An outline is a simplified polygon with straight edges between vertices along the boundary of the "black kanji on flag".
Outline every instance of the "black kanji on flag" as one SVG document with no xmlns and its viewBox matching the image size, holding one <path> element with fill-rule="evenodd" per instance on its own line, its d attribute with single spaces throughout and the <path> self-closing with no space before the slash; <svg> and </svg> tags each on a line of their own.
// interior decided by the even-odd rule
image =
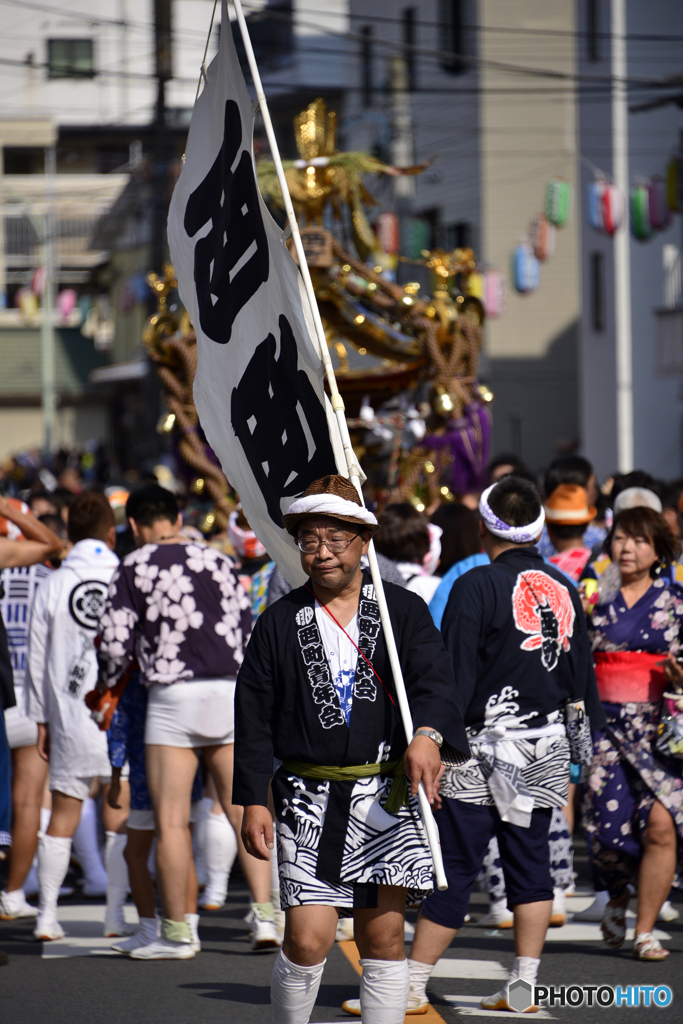
<svg viewBox="0 0 683 1024">
<path fill-rule="evenodd" d="M 229 343 L 235 318 L 269 276 L 269 258 L 267 238 L 259 203 L 259 196 L 251 154 L 245 149 L 235 166 L 237 155 L 242 145 L 242 127 L 239 106 L 229 99 L 225 105 L 224 135 L 222 148 L 204 180 L 189 197 L 184 216 L 184 229 L 191 239 L 210 221 L 211 230 L 196 243 L 194 254 L 194 278 L 198 302 L 201 329 L 207 337 L 220 344 Z"/>
<path fill-rule="evenodd" d="M 287 317 L 282 314 L 279 318 L 280 339 L 279 352 L 275 337 L 271 334 L 257 346 L 238 385 L 233 389 L 231 399 L 231 421 L 265 501 L 271 520 L 278 526 L 282 525 L 281 498 L 298 495 L 314 480 L 337 471 L 324 408 L 305 372 L 297 368 L 297 344 Z"/>
</svg>

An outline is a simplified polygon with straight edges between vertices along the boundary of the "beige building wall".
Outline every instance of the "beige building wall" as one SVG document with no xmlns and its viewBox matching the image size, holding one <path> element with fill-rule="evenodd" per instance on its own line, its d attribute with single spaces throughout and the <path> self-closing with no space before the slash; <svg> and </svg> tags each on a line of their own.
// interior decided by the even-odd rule
<svg viewBox="0 0 683 1024">
<path fill-rule="evenodd" d="M 543 209 L 546 182 L 555 175 L 571 182 L 576 200 L 576 115 L 573 82 L 525 73 L 513 73 L 491 66 L 487 62 L 572 73 L 576 70 L 574 4 L 561 0 L 479 0 L 479 30 L 481 139 L 480 144 L 482 180 L 482 256 L 486 263 L 506 273 L 512 283 L 511 258 L 518 243 L 527 236 L 530 220 Z M 555 339 L 566 333 L 578 319 L 580 304 L 578 266 L 579 248 L 578 205 L 575 201 L 568 226 L 557 230 L 555 255 L 541 266 L 541 285 L 534 294 L 523 296 L 510 287 L 506 314 L 499 319 L 487 322 L 486 349 L 490 359 L 544 358 Z M 510 31 L 514 29 L 558 31 L 558 36 Z"/>
<path fill-rule="evenodd" d="M 105 442 L 109 440 L 108 410 L 104 403 L 73 406 L 64 406 L 57 410 L 55 437 L 55 448 L 69 448 L 94 440 Z M 40 407 L 32 406 L 0 407 L 0 462 L 20 451 L 33 448 L 43 448 L 43 416 Z"/>
</svg>

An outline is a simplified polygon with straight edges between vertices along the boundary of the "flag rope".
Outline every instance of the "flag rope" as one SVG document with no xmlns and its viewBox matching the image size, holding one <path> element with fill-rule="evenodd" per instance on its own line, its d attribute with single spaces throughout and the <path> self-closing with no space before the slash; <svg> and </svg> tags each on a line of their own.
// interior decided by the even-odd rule
<svg viewBox="0 0 683 1024">
<path fill-rule="evenodd" d="M 203 80 L 206 85 L 207 80 L 206 61 L 209 46 L 214 23 L 215 16 L 218 0 L 214 0 L 214 4 L 209 28 L 207 36 L 204 54 L 202 60 L 195 99 L 195 104 L 199 96 L 202 82 Z"/>
<path fill-rule="evenodd" d="M 346 460 L 349 477 L 364 504 L 360 467 L 351 443 L 343 399 L 339 391 L 302 242 L 298 223 L 292 202 L 269 111 L 244 14 L 241 0 L 232 0 L 243 41 L 277 176 L 315 328 L 317 346 L 330 391 L 330 398 Z M 374 545 L 371 541 L 368 553 L 370 568 L 386 642 L 402 720 L 408 743 L 412 741 L 414 729 L 397 648 Z M 444 870 L 438 830 L 422 782 L 418 792 L 420 810 L 433 862 L 437 888 L 444 891 L 448 887 Z"/>
</svg>

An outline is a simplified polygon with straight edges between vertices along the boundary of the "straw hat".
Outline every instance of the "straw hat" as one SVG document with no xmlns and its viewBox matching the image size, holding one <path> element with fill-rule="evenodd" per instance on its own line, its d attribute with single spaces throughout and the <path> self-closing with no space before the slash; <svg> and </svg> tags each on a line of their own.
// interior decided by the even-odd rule
<svg viewBox="0 0 683 1024">
<path fill-rule="evenodd" d="M 586 489 L 578 485 L 568 484 L 561 484 L 553 490 L 545 504 L 546 518 L 548 525 L 582 525 L 591 522 L 597 515 L 596 506 L 587 506 L 587 494 Z"/>
<path fill-rule="evenodd" d="M 283 525 L 292 536 L 296 537 L 298 525 L 303 519 L 323 515 L 361 526 L 374 534 L 378 528 L 377 519 L 361 502 L 355 486 L 347 479 L 340 475 L 328 475 L 311 483 L 301 498 L 294 502 L 283 516 Z"/>
</svg>

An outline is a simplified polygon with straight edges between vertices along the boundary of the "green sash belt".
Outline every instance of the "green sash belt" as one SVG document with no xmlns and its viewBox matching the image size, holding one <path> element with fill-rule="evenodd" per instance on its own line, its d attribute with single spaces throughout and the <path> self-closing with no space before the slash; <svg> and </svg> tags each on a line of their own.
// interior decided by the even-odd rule
<svg viewBox="0 0 683 1024">
<path fill-rule="evenodd" d="M 396 814 L 403 805 L 408 805 L 408 786 L 403 760 L 344 767 L 316 765 L 302 762 L 286 761 L 282 763 L 282 770 L 301 777 L 329 781 L 357 781 L 361 779 L 378 775 L 393 775 L 393 781 L 384 809 L 391 814 Z"/>
</svg>

